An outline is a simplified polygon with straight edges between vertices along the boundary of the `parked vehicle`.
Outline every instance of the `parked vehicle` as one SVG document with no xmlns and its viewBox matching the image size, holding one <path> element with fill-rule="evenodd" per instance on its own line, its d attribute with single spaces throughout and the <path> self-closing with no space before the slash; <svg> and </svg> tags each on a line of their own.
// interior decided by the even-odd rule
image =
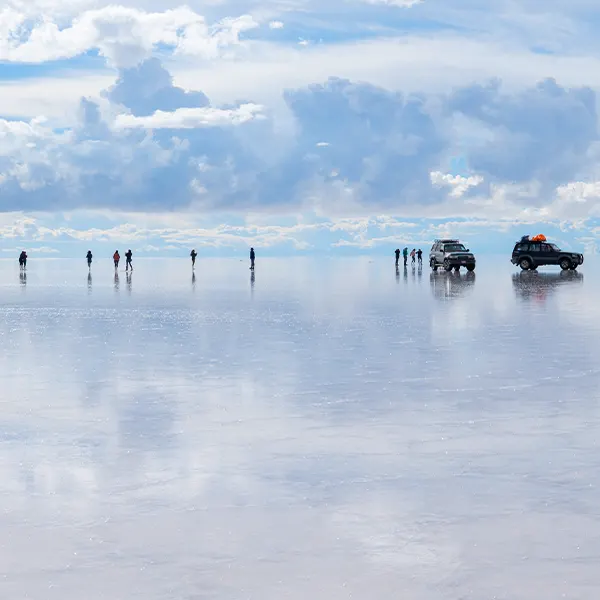
<svg viewBox="0 0 600 600">
<path fill-rule="evenodd" d="M 459 271 L 461 267 L 466 267 L 467 270 L 471 272 L 475 270 L 476 264 L 475 256 L 458 240 L 454 239 L 440 239 L 435 241 L 431 249 L 429 259 L 432 270 L 436 271 L 438 267 L 442 267 L 447 271 L 455 270 Z"/>
<path fill-rule="evenodd" d="M 583 254 L 566 251 L 561 250 L 556 244 L 547 242 L 545 237 L 539 236 L 530 240 L 528 236 L 524 236 L 520 241 L 515 244 L 512 254 L 511 262 L 515 265 L 519 265 L 522 270 L 536 270 L 539 266 L 554 265 L 559 265 L 563 271 L 574 270 L 584 262 Z M 545 241 L 533 241 L 542 239 Z"/>
</svg>

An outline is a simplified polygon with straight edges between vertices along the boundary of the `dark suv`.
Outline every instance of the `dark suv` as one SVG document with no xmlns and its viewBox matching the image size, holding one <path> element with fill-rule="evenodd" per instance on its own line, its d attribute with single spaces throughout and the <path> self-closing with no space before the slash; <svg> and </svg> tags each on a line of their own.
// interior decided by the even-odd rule
<svg viewBox="0 0 600 600">
<path fill-rule="evenodd" d="M 522 270 L 535 270 L 538 266 L 553 265 L 558 265 L 565 271 L 570 270 L 574 270 L 585 261 L 582 254 L 563 251 L 554 244 L 547 242 L 536 242 L 523 239 L 515 244 L 512 255 L 511 262 L 516 265 L 520 266 Z"/>
</svg>

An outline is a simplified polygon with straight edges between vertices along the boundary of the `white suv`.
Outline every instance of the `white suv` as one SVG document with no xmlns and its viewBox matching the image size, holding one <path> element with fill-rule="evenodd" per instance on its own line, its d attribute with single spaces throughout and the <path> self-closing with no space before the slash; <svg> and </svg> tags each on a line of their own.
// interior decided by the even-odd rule
<svg viewBox="0 0 600 600">
<path fill-rule="evenodd" d="M 476 261 L 475 256 L 458 240 L 450 239 L 435 240 L 430 252 L 430 266 L 435 272 L 439 267 L 443 267 L 446 271 L 450 271 L 454 268 L 458 272 L 463 265 L 470 272 L 474 271 L 476 266 Z"/>
</svg>

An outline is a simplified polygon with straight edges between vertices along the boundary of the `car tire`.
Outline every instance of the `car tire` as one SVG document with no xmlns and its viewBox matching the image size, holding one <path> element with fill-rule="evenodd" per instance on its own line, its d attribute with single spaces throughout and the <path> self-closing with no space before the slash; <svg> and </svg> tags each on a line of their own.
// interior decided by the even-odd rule
<svg viewBox="0 0 600 600">
<path fill-rule="evenodd" d="M 525 257 L 525 258 L 520 259 L 519 264 L 520 268 L 524 271 L 531 269 L 533 265 L 530 259 Z"/>
<path fill-rule="evenodd" d="M 433 258 L 431 259 L 430 260 L 430 266 L 431 268 L 434 272 L 437 271 L 438 267 L 436 262 L 434 258 Z"/>
<path fill-rule="evenodd" d="M 469 272 L 473 272 L 475 269 L 475 265 L 469 264 L 471 265 L 467 265 L 467 269 Z"/>
<path fill-rule="evenodd" d="M 565 271 L 571 269 L 572 265 L 572 261 L 565 257 L 560 260 L 559 264 L 562 270 Z"/>
</svg>

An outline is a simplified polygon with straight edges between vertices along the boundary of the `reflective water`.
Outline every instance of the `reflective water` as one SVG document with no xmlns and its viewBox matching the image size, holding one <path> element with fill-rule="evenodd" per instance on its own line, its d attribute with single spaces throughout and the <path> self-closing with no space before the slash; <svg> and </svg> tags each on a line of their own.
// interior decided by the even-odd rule
<svg viewBox="0 0 600 600">
<path fill-rule="evenodd" d="M 404 598 L 412 600 L 593 598 L 600 585 L 600 455 L 598 446 L 600 418 L 600 268 L 590 259 L 580 273 L 517 273 L 506 260 L 481 259 L 476 275 L 394 271 L 393 260 L 261 260 L 253 278 L 245 261 L 199 261 L 194 279 L 188 262 L 136 261 L 133 275 L 115 274 L 109 262 L 94 264 L 90 278 L 84 261 L 31 261 L 25 276 L 12 262 L 0 262 L 0 590 L 8 599 L 291 599 Z"/>
</svg>

